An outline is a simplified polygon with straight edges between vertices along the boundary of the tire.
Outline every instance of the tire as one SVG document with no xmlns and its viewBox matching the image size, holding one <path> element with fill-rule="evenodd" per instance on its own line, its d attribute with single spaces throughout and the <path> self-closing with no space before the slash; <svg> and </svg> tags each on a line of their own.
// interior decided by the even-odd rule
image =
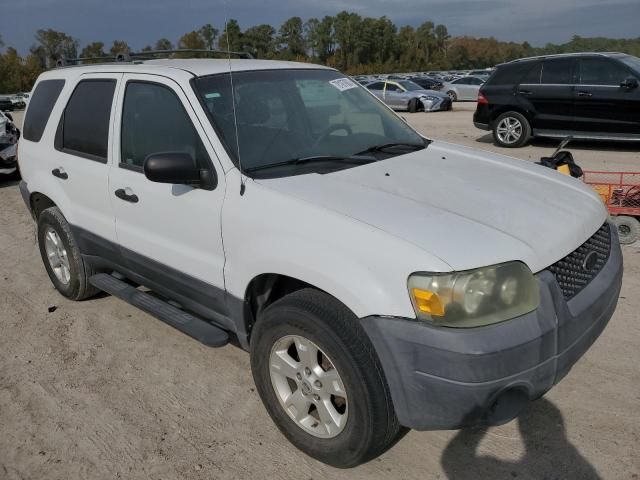
<svg viewBox="0 0 640 480">
<path fill-rule="evenodd" d="M 529 121 L 519 112 L 510 111 L 502 114 L 493 122 L 493 135 L 495 143 L 500 146 L 508 148 L 518 148 L 523 146 L 529 142 L 532 133 Z"/>
<path fill-rule="evenodd" d="M 452 91 L 448 91 L 447 94 L 453 103 L 454 102 L 458 100 L 458 98 L 456 92 Z"/>
<path fill-rule="evenodd" d="M 620 244 L 631 244 L 640 239 L 640 223 L 635 217 L 621 215 L 613 218 L 613 223 L 617 228 Z"/>
<path fill-rule="evenodd" d="M 408 111 L 411 113 L 415 113 L 419 111 L 421 105 L 420 101 L 416 98 L 410 100 L 408 107 Z"/>
<path fill-rule="evenodd" d="M 38 219 L 38 243 L 42 259 L 50 279 L 54 286 L 63 296 L 76 301 L 85 299 L 94 295 L 100 291 L 89 283 L 89 278 L 96 273 L 90 263 L 84 260 L 72 234 L 70 226 L 60 211 L 57 207 L 50 207 L 41 213 Z M 50 260 L 50 256 L 47 250 L 47 244 L 54 246 L 58 245 L 60 250 L 64 255 L 59 254 L 55 260 Z M 57 237 L 57 243 L 51 239 Z M 60 260 L 63 256 L 67 261 Z M 53 264 L 59 264 L 58 268 Z"/>
<path fill-rule="evenodd" d="M 271 418 L 289 441 L 306 454 L 320 461 L 338 468 L 348 468 L 356 466 L 378 456 L 395 443 L 405 429 L 399 426 L 385 378 L 375 350 L 359 323 L 357 317 L 342 304 L 327 294 L 313 289 L 303 289 L 286 296 L 267 308 L 260 316 L 252 333 L 251 346 L 251 363 L 253 376 L 260 396 Z M 276 380 L 272 380 L 273 366 L 273 353 L 291 336 L 303 338 L 319 349 L 321 353 L 317 358 L 328 358 L 336 370 L 340 384 L 344 386 L 346 404 L 343 414 L 347 416 L 340 432 L 329 438 L 321 438 L 317 435 L 310 433 L 285 410 L 278 389 Z M 303 383 L 308 379 L 314 386 L 318 386 L 302 367 L 306 362 L 302 355 L 298 354 L 298 361 L 294 360 L 290 371 L 303 378 L 287 384 L 295 394 L 306 395 Z M 305 406 L 307 418 L 314 413 L 315 405 Z"/>
</svg>

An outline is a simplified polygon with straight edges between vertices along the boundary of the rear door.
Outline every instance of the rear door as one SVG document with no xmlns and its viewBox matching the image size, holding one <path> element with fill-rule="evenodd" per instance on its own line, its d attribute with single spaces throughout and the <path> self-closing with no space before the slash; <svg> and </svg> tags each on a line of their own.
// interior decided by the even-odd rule
<svg viewBox="0 0 640 480">
<path fill-rule="evenodd" d="M 49 171 L 62 193 L 56 201 L 71 225 L 84 253 L 102 253 L 91 251 L 98 241 L 97 237 L 113 242 L 116 240 L 113 213 L 109 197 L 108 184 L 109 163 L 114 153 L 109 147 L 109 138 L 113 129 L 114 107 L 114 100 L 122 75 L 119 73 L 82 75 L 75 85 L 70 85 L 73 90 L 58 121 L 54 141 L 55 148 L 50 150 L 48 155 Z"/>
<path fill-rule="evenodd" d="M 573 129 L 574 109 L 574 86 L 575 64 L 574 60 L 570 58 L 557 58 L 555 59 L 547 59 L 533 66 L 519 86 L 517 91 L 520 102 L 533 112 L 532 121 L 532 127 L 536 129 L 564 131 Z"/>
<path fill-rule="evenodd" d="M 640 89 L 623 87 L 621 83 L 628 78 L 639 78 L 624 65 L 612 59 L 604 57 L 586 57 L 577 60 L 578 70 L 578 83 L 575 93 L 575 114 L 576 129 L 580 131 L 605 134 L 640 134 Z"/>
</svg>

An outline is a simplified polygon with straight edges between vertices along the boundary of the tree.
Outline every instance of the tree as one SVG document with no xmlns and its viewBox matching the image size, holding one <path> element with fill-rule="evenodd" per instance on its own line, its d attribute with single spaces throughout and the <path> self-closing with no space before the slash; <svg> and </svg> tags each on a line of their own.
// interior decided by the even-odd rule
<svg viewBox="0 0 640 480">
<path fill-rule="evenodd" d="M 219 33 L 219 31 L 210 24 L 206 24 L 200 28 L 199 33 L 204 42 L 206 48 L 210 50 L 214 49 L 215 41 Z"/>
<path fill-rule="evenodd" d="M 168 39 L 163 37 L 164 38 L 159 39 L 155 44 L 155 50 L 173 50 L 174 46 L 172 42 Z"/>
<path fill-rule="evenodd" d="M 37 31 L 35 36 L 37 44 L 31 48 L 31 52 L 39 56 L 44 64 L 51 66 L 59 59 L 63 57 L 68 58 L 77 58 L 78 41 L 65 33 L 56 31 L 52 29 L 41 29 Z"/>
<path fill-rule="evenodd" d="M 245 31 L 243 35 L 243 44 L 242 49 L 250 53 L 257 58 L 272 58 L 276 56 L 274 34 L 275 36 L 275 30 L 271 25 L 265 24 L 254 26 Z"/>
<path fill-rule="evenodd" d="M 312 58 L 317 58 L 319 51 L 320 47 L 319 42 L 319 31 L 320 21 L 316 18 L 310 18 L 304 25 L 304 31 L 305 43 L 310 52 Z"/>
<path fill-rule="evenodd" d="M 84 47 L 81 52 L 80 57 L 84 58 L 88 58 L 103 57 L 107 55 L 104 51 L 104 42 L 92 42 Z"/>
<path fill-rule="evenodd" d="M 334 32 L 334 18 L 326 15 L 318 25 L 316 32 L 317 44 L 316 46 L 319 58 L 321 62 L 326 63 L 335 54 L 336 44 Z"/>
<path fill-rule="evenodd" d="M 242 33 L 238 22 L 234 19 L 230 19 L 226 24 L 223 32 L 218 39 L 218 45 L 221 50 L 241 51 L 242 47 Z"/>
<path fill-rule="evenodd" d="M 299 57 L 306 56 L 306 48 L 305 44 L 303 22 L 300 17 L 291 17 L 282 24 L 279 31 L 278 42 L 280 45 L 280 51 L 283 57 L 286 58 L 293 59 Z"/>
<path fill-rule="evenodd" d="M 114 56 L 116 56 L 119 54 L 127 54 L 131 52 L 131 50 L 129 46 L 125 41 L 119 40 L 115 40 L 112 45 L 110 49 L 110 54 Z"/>
<path fill-rule="evenodd" d="M 179 40 L 178 44 L 178 48 L 181 49 L 199 50 L 207 48 L 206 47 L 205 41 L 202 37 L 199 31 L 193 31 L 183 35 Z"/>
</svg>

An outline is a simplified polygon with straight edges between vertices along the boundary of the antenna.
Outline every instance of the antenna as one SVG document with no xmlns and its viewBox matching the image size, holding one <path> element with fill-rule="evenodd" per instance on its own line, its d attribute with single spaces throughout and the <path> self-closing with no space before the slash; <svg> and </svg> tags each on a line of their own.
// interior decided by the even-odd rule
<svg viewBox="0 0 640 480">
<path fill-rule="evenodd" d="M 227 19 L 225 19 L 225 32 L 227 45 L 229 70 L 231 93 L 233 112 L 237 151 L 241 185 L 240 188 L 240 196 L 244 195 L 245 189 L 245 179 L 243 175 L 238 129 L 237 113 L 236 109 L 235 94 L 231 61 L 231 52 Z"/>
</svg>

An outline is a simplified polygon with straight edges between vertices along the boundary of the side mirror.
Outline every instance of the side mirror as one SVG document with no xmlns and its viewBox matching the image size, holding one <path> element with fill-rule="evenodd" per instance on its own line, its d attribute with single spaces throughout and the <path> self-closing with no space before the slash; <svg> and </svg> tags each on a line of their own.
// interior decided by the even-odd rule
<svg viewBox="0 0 640 480">
<path fill-rule="evenodd" d="M 168 152 L 152 154 L 145 159 L 143 168 L 146 178 L 153 182 L 160 183 L 189 185 L 195 187 L 199 187 L 211 190 L 215 188 L 216 184 L 216 177 L 207 169 L 201 169 L 196 166 L 196 163 L 190 154 L 181 152 Z"/>
<path fill-rule="evenodd" d="M 629 77 L 627 78 L 621 82 L 620 86 L 627 89 L 631 90 L 632 89 L 638 88 L 639 84 L 638 80 L 633 77 Z"/>
</svg>

